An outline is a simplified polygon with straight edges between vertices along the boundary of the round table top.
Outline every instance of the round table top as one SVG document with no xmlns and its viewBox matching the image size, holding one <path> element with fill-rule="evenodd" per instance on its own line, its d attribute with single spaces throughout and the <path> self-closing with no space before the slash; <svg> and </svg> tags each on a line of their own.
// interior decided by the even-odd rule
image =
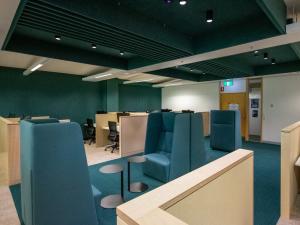
<svg viewBox="0 0 300 225">
<path fill-rule="evenodd" d="M 100 168 L 99 171 L 102 173 L 110 174 L 114 173 L 118 173 L 123 171 L 123 166 L 119 164 L 109 164 L 111 165 L 107 165 Z"/>
<path fill-rule="evenodd" d="M 128 162 L 133 163 L 142 163 L 146 161 L 147 160 L 145 156 L 135 156 L 128 158 Z"/>
</svg>

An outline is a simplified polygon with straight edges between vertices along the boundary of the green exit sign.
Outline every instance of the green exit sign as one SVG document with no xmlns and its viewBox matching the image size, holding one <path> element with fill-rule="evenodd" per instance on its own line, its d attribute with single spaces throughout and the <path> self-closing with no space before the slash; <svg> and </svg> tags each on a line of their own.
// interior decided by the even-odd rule
<svg viewBox="0 0 300 225">
<path fill-rule="evenodd" d="M 223 82 L 223 85 L 226 86 L 233 86 L 233 80 L 227 80 Z"/>
</svg>

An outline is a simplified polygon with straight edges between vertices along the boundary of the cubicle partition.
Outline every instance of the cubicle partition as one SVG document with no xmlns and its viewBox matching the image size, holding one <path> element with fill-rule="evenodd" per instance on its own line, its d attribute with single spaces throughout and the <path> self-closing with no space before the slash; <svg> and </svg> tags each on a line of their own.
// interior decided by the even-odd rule
<svg viewBox="0 0 300 225">
<path fill-rule="evenodd" d="M 281 131 L 281 219 L 289 219 L 293 211 L 294 205 L 296 201 L 299 192 L 300 168 L 300 161 L 298 166 L 295 165 L 300 155 L 300 121 L 285 128 Z"/>
<path fill-rule="evenodd" d="M 2 184 L 11 185 L 16 184 L 20 182 L 20 145 L 19 118 L 6 118 L 0 117 L 0 156 L 1 160 L 0 169 L 0 185 Z"/>
<path fill-rule="evenodd" d="M 199 112 L 202 114 L 203 120 L 203 130 L 204 132 L 203 131 L 204 136 L 209 136 L 210 134 L 210 112 Z"/>
<path fill-rule="evenodd" d="M 133 115 L 120 117 L 120 156 L 124 157 L 125 156 L 133 155 L 144 151 L 147 125 L 148 115 L 138 114 L 137 115 Z"/>
<path fill-rule="evenodd" d="M 109 142 L 108 140 L 108 136 L 109 130 L 104 128 L 108 126 L 108 121 L 112 121 L 117 122 L 117 113 L 113 112 L 112 113 L 100 114 L 96 114 L 96 147 L 102 147 L 106 146 Z"/>
<path fill-rule="evenodd" d="M 139 153 L 144 151 L 144 148 L 146 133 L 148 114 L 146 113 L 130 113 L 130 116 L 120 116 L 119 121 L 117 121 L 117 113 L 113 112 L 105 114 L 96 114 L 96 147 L 103 147 L 109 144 L 108 136 L 109 132 L 108 125 L 108 121 L 113 121 L 118 122 L 119 136 L 120 145 L 119 146 L 119 152 L 120 156 L 127 156 Z"/>
<path fill-rule="evenodd" d="M 253 225 L 253 155 L 252 151 L 240 149 L 225 156 L 189 173 L 162 186 L 145 194 L 122 205 L 117 208 L 117 225 L 148 225 L 153 224 L 176 225 L 221 225 Z"/>
</svg>

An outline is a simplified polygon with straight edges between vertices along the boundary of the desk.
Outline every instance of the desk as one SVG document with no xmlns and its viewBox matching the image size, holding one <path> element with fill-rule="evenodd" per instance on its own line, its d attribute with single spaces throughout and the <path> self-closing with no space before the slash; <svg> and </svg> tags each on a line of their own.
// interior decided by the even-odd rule
<svg viewBox="0 0 300 225">
<path fill-rule="evenodd" d="M 119 132 L 120 140 L 119 148 L 119 152 L 121 157 L 132 155 L 143 152 L 145 143 L 148 114 L 144 113 L 137 113 L 131 114 L 130 112 L 130 116 L 121 116 L 119 119 L 119 126 L 116 127 Z M 117 113 L 109 113 L 105 114 L 96 114 L 96 147 L 104 147 L 109 143 L 108 138 L 109 130 L 108 125 L 108 121 L 117 122 Z"/>
<path fill-rule="evenodd" d="M 295 165 L 295 166 L 300 167 L 300 157 L 299 157 L 296 162 Z"/>
<path fill-rule="evenodd" d="M 5 176 L 5 179 L 1 178 L 1 180 L 5 180 L 5 183 L 11 185 L 16 184 L 20 182 L 20 142 L 19 119 L 12 119 L 0 117 L 0 150 L 3 154 L 5 158 L 3 160 L 6 166 L 0 169 L 3 171 L 0 171 L 1 176 Z"/>
<path fill-rule="evenodd" d="M 97 125 L 96 124 L 95 122 L 93 125 L 95 129 Z M 87 122 L 86 124 L 85 122 L 84 126 L 88 126 Z"/>
<path fill-rule="evenodd" d="M 103 126 L 102 129 L 108 131 L 109 131 L 109 127 L 107 126 Z M 117 131 L 120 132 L 120 125 L 117 125 Z"/>
</svg>

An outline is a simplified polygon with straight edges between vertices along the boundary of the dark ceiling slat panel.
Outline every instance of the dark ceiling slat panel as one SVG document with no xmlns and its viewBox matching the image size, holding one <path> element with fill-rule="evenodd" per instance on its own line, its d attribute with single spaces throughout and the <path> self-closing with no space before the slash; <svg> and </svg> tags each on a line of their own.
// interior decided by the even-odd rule
<svg viewBox="0 0 300 225">
<path fill-rule="evenodd" d="M 91 39 L 86 36 L 87 35 L 77 34 L 79 35 L 72 33 L 74 39 L 81 40 L 79 41 L 84 41 L 88 40 L 90 42 L 94 42 L 95 44 L 108 46 L 112 48 L 114 48 L 115 47 L 113 42 L 111 42 L 111 43 L 106 40 L 104 43 L 99 41 L 99 38 L 98 40 L 91 38 Z M 41 28 L 45 31 L 49 32 L 53 32 L 53 30 L 53 29 L 48 29 L 47 27 L 44 27 L 40 24 L 36 25 L 32 24 L 30 25 L 26 24 L 26 26 L 31 28 L 34 29 L 41 29 Z M 161 55 L 154 55 L 149 52 L 147 52 L 146 55 L 147 57 L 152 59 L 156 61 L 162 61 L 166 60 L 164 57 L 163 59 Z M 67 29 L 61 30 L 54 29 L 55 30 L 54 31 L 59 32 L 62 34 L 66 34 L 63 36 L 67 36 L 71 34 L 66 30 Z M 130 52 L 131 49 L 128 47 L 127 46 L 128 50 L 126 51 Z M 20 21 L 19 24 L 22 25 L 24 24 Z M 124 47 L 124 50 L 126 50 L 126 47 Z"/>
<path fill-rule="evenodd" d="M 115 35 L 120 35 L 124 38 L 125 37 L 129 38 L 127 39 L 137 40 L 137 39 L 148 43 L 152 45 L 152 47 L 164 48 L 167 52 L 169 51 L 178 53 L 180 57 L 186 56 L 190 54 L 156 42 L 146 39 L 142 37 L 137 36 L 128 32 L 120 30 L 114 27 L 111 27 L 88 18 L 83 17 L 80 15 L 69 12 L 51 5 L 45 5 L 45 2 L 35 1 L 29 1 L 26 7 L 25 8 L 24 12 L 34 13 L 35 12 L 41 11 L 42 13 L 42 17 L 44 17 L 48 15 L 46 14 L 52 13 L 52 15 L 59 17 L 61 17 L 66 20 L 70 20 L 70 18 L 72 18 L 77 22 L 82 22 L 84 26 L 85 25 L 89 24 L 93 26 L 94 27 L 98 27 L 103 29 L 101 30 L 105 29 Z M 34 10 L 30 9 L 30 8 L 34 7 Z"/>
<path fill-rule="evenodd" d="M 63 26 L 72 26 L 82 30 L 86 30 L 89 29 L 94 31 L 92 32 L 97 32 L 103 34 L 107 34 L 105 35 L 109 38 L 113 38 L 120 41 L 120 40 L 124 41 L 124 40 L 129 43 L 139 46 L 144 45 L 145 47 L 147 46 L 158 51 L 162 51 L 165 53 L 163 54 L 173 55 L 177 58 L 183 57 L 183 54 L 178 52 L 179 51 L 170 51 L 170 50 L 166 48 L 162 48 L 158 46 L 153 46 L 152 43 L 145 42 L 137 39 L 136 40 L 132 40 L 132 39 L 119 36 L 115 35 L 110 32 L 107 32 L 103 30 L 99 30 L 96 26 L 92 26 L 88 24 L 76 23 L 72 21 L 67 19 L 63 19 L 58 16 L 54 16 L 52 15 L 49 17 L 39 12 L 35 11 L 36 12 L 31 12 L 29 15 L 29 12 L 24 12 L 21 18 L 21 20 L 26 18 L 26 19 L 30 18 L 31 19 L 36 19 L 40 21 L 44 21 L 47 20 L 51 23 L 59 23 Z"/>
<path fill-rule="evenodd" d="M 75 32 L 79 33 L 81 32 L 80 28 L 76 29 L 77 27 L 75 24 L 73 27 L 69 26 L 65 26 L 53 20 L 51 21 L 47 19 L 43 18 L 43 19 L 36 18 L 35 16 L 31 15 L 30 17 L 24 16 L 20 19 L 20 23 L 25 26 L 30 24 L 35 23 L 35 25 L 40 24 L 44 26 L 45 27 L 49 26 L 49 29 L 54 27 L 62 29 L 67 29 L 71 32 Z M 103 38 L 103 37 L 100 32 L 96 31 L 97 30 L 92 31 L 92 30 L 87 28 L 84 33 L 94 37 Z M 151 46 L 144 45 L 136 43 L 136 46 L 145 51 L 150 51 L 154 52 L 153 49 L 149 49 Z M 119 44 L 128 46 L 128 43 L 134 44 L 129 41 L 117 38 L 113 40 L 117 40 Z M 168 54 L 169 60 L 174 59 L 181 56 L 176 55 L 172 54 Z M 164 53 L 162 48 L 162 50 L 156 50 L 155 48 L 155 52 L 158 53 L 165 55 L 165 51 Z M 126 49 L 121 49 L 124 50 Z M 136 52 L 131 52 L 134 53 Z"/>
<path fill-rule="evenodd" d="M 236 77 L 236 76 L 241 74 L 240 72 L 225 66 L 221 65 L 218 63 L 211 61 L 207 61 L 203 62 L 200 62 L 188 65 L 189 67 L 193 69 L 197 69 L 205 72 L 210 73 L 217 76 L 228 77 Z"/>
</svg>

